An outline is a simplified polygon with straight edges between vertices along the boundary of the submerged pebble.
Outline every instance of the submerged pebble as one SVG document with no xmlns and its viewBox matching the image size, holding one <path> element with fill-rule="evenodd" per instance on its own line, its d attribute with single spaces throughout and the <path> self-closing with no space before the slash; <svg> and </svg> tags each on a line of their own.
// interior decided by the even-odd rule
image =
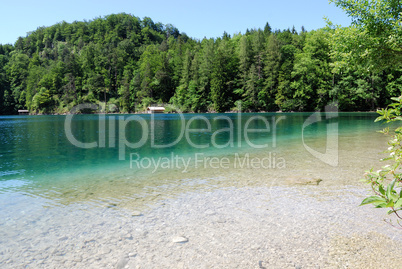
<svg viewBox="0 0 402 269">
<path fill-rule="evenodd" d="M 176 236 L 178 237 L 174 237 L 172 240 L 173 243 L 183 243 L 188 242 L 188 239 L 184 237 L 180 236 Z"/>
<path fill-rule="evenodd" d="M 142 213 L 138 211 L 134 211 L 130 214 L 134 217 L 135 216 L 142 216 Z"/>
</svg>

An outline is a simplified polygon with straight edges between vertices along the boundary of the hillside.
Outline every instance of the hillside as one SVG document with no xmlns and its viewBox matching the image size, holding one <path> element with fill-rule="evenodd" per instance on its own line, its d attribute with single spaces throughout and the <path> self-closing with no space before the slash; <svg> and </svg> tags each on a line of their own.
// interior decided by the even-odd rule
<svg viewBox="0 0 402 269">
<path fill-rule="evenodd" d="M 303 29 L 299 32 L 294 29 L 273 31 L 268 23 L 263 29 L 255 29 L 231 36 L 226 33 L 215 39 L 194 40 L 170 24 L 154 23 L 151 18 L 140 18 L 127 14 L 114 14 L 89 21 L 69 23 L 64 22 L 48 27 L 41 27 L 16 41 L 14 45 L 0 45 L 0 114 L 14 114 L 19 109 L 29 109 L 31 113 L 66 113 L 79 103 L 112 104 L 118 112 L 136 112 L 152 104 L 169 103 L 186 112 L 225 111 L 232 110 L 241 103 L 244 111 L 310 111 L 321 109 L 332 101 L 338 101 L 341 111 L 371 110 L 384 106 L 389 98 L 400 94 L 402 86 L 400 70 L 369 71 L 365 66 L 350 66 L 339 72 L 333 72 L 331 53 L 331 28 L 308 32 Z"/>
</svg>

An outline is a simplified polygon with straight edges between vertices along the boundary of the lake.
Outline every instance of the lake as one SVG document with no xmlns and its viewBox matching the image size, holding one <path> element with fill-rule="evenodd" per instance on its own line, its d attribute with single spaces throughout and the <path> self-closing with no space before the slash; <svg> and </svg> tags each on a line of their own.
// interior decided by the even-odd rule
<svg viewBox="0 0 402 269">
<path fill-rule="evenodd" d="M 322 240 L 327 243 L 326 261 L 317 260 L 314 254 L 293 256 L 285 261 L 278 256 L 271 262 L 287 267 L 290 258 L 305 265 L 313 263 L 319 266 L 331 264 L 344 241 L 350 239 L 350 234 L 329 234 L 340 228 L 346 230 L 348 221 L 354 232 L 369 231 L 375 234 L 374 239 L 360 239 L 369 246 L 381 240 L 394 244 L 402 242 L 400 236 L 396 238 L 381 221 L 382 213 L 367 207 L 357 207 L 362 198 L 369 193 L 369 187 L 359 181 L 368 168 L 382 165 L 378 162 L 387 146 L 387 137 L 377 132 L 383 125 L 374 122 L 377 113 L 332 113 L 259 113 L 108 115 L 32 116 L 0 116 L 0 262 L 3 268 L 33 267 L 118 267 L 142 265 L 174 267 L 179 264 L 186 268 L 201 266 L 222 267 L 229 260 L 246 268 L 264 262 L 266 266 L 281 251 L 269 252 L 287 244 L 282 240 L 291 234 L 290 230 L 278 237 L 285 227 L 297 227 L 301 222 L 312 227 L 323 221 L 323 226 L 316 227 L 317 235 L 305 234 L 304 239 L 316 245 L 318 254 L 325 248 L 315 242 Z M 267 235 L 278 247 L 258 243 L 257 228 Z M 250 244 L 250 259 L 244 257 L 240 247 L 255 236 L 255 246 Z M 264 219 L 279 224 L 266 230 L 255 221 Z M 333 212 L 339 203 L 348 208 L 345 214 Z M 175 235 L 187 238 L 187 243 L 171 243 Z M 289 239 L 289 246 L 299 244 L 298 238 Z M 375 218 L 369 221 L 359 219 L 374 213 Z M 293 220 L 301 217 L 300 222 L 290 224 L 289 219 L 293 214 Z M 240 227 L 254 227 L 239 235 Z M 202 257 L 208 257 L 215 262 L 208 264 Z M 240 242 L 230 241 L 237 234 Z M 270 204 L 264 212 L 259 209 Z M 307 231 L 300 226 L 298 231 Z M 231 250 L 230 245 L 239 247 Z"/>
</svg>

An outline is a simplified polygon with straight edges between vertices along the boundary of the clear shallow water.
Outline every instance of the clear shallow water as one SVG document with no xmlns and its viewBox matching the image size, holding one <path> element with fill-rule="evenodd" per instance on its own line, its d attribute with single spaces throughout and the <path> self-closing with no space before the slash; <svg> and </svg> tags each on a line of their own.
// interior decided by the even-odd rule
<svg viewBox="0 0 402 269">
<path fill-rule="evenodd" d="M 223 174 L 232 179 L 250 169 L 234 169 L 244 163 L 247 154 L 260 159 L 267 158 L 264 164 L 269 169 L 252 169 L 254 173 L 268 173 L 275 177 L 279 174 L 287 174 L 305 163 L 310 161 L 330 170 L 341 170 L 343 162 L 352 154 L 372 149 L 376 150 L 376 144 L 385 149 L 384 138 L 375 132 L 382 126 L 373 122 L 377 113 L 339 113 L 338 117 L 330 119 L 315 117 L 316 122 L 306 127 L 306 121 L 313 113 L 305 113 L 249 114 L 185 114 L 182 119 L 178 114 L 138 115 L 131 121 L 126 120 L 132 116 L 106 115 L 77 115 L 73 117 L 70 128 L 66 128 L 67 116 L 0 116 L 0 201 L 4 200 L 4 193 L 27 194 L 31 197 L 44 197 L 52 205 L 89 201 L 94 204 L 99 200 L 129 200 L 134 197 L 141 198 L 155 194 L 167 195 L 178 187 L 185 189 L 189 186 L 207 186 L 205 182 L 222 178 Z M 338 166 L 334 168 L 315 158 L 306 149 L 306 145 L 317 152 L 326 153 L 328 134 L 338 134 Z M 94 148 L 81 148 L 73 145 L 67 136 L 69 129 L 75 140 L 84 143 L 96 143 Z M 228 166 L 214 163 L 205 158 L 227 158 Z M 244 132 L 246 126 L 249 130 L 265 128 L 266 132 Z M 130 147 L 141 140 L 145 140 L 142 146 Z M 159 145 L 172 145 L 163 149 Z M 265 144 L 265 148 L 255 148 Z M 328 129 L 330 123 L 335 125 Z M 302 132 L 304 136 L 304 145 L 302 139 Z M 142 126 L 139 119 L 143 119 Z"/>
<path fill-rule="evenodd" d="M 131 256 L 130 261 L 139 264 L 175 268 L 178 260 L 190 261 L 195 253 L 204 253 L 197 261 L 202 265 L 205 255 L 216 261 L 211 267 L 222 265 L 226 252 L 213 256 L 222 249 L 231 250 L 234 244 L 239 248 L 232 259 L 240 262 L 249 261 L 251 257 L 243 257 L 244 245 L 265 237 L 282 243 L 284 236 L 295 229 L 293 214 L 299 216 L 298 232 L 305 227 L 317 226 L 318 231 L 302 230 L 312 245 L 329 238 L 327 229 L 319 230 L 321 221 L 331 230 L 344 231 L 349 226 L 353 228 L 350 232 L 387 230 L 381 225 L 382 213 L 378 212 L 375 218 L 367 222 L 363 219 L 372 213 L 372 209 L 356 207 L 368 188 L 358 182 L 363 172 L 371 166 L 378 166 L 388 138 L 376 132 L 383 126 L 372 121 L 378 116 L 374 113 L 339 113 L 338 117 L 319 121 L 307 126 L 306 122 L 312 113 L 276 114 L 184 114 L 186 126 L 194 116 L 202 116 L 188 125 L 190 129 L 212 129 L 191 132 L 187 135 L 192 143 L 198 145 L 217 143 L 218 147 L 195 148 L 185 137 L 169 148 L 156 148 L 151 146 L 152 132 L 147 133 L 144 145 L 138 148 L 125 147 L 124 160 L 119 160 L 121 149 L 119 145 L 127 140 L 133 143 L 140 141 L 143 132 L 138 122 L 128 123 L 123 133 L 117 116 L 109 114 L 103 124 L 98 115 L 78 115 L 73 118 L 71 132 L 79 142 L 96 142 L 103 146 L 89 149 L 76 147 L 67 138 L 65 128 L 66 116 L 24 116 L 0 117 L 0 266 L 6 268 L 44 267 L 53 268 L 69 267 L 91 268 L 112 267 L 131 252 L 138 253 L 138 257 Z M 155 115 L 154 143 L 161 145 L 173 142 L 180 136 L 182 125 L 179 115 Z M 249 133 L 250 142 L 257 145 L 268 144 L 267 148 L 254 148 L 247 143 L 244 134 L 245 124 L 254 116 L 264 117 L 269 124 L 269 133 Z M 166 167 L 130 168 L 130 153 L 138 154 L 142 159 L 156 160 L 166 158 Z M 319 153 L 325 153 L 334 146 L 331 140 L 337 134 L 337 147 L 336 151 L 337 165 L 332 166 L 308 152 L 307 147 Z M 191 237 L 186 256 L 180 256 L 183 252 L 171 245 L 171 236 L 185 233 Z M 196 162 L 194 154 L 201 154 L 202 159 L 217 157 L 228 162 L 228 168 L 209 161 Z M 265 128 L 267 124 L 260 118 L 249 123 L 249 129 Z M 298 185 L 299 180 L 323 179 L 319 186 Z M 229 244 L 217 247 L 214 240 L 218 233 Z M 177 164 L 172 155 L 189 161 L 187 169 Z M 251 164 L 241 166 L 247 154 L 256 161 L 257 168 Z M 151 115 L 139 115 L 151 131 Z M 289 237 L 289 245 L 282 248 L 294 253 L 300 250 L 291 249 L 294 243 Z M 294 209 L 285 203 L 293 199 L 298 208 Z M 333 207 L 333 199 L 340 199 L 342 206 Z M 144 214 L 138 218 L 131 215 L 138 209 Z M 275 257 L 270 249 L 264 249 L 264 255 Z M 172 249 L 179 256 L 169 261 Z M 166 264 L 161 264 L 160 253 L 164 253 Z M 258 167 L 258 160 L 265 159 L 264 167 Z M 233 231 L 244 231 L 245 237 L 240 234 L 233 236 Z M 318 210 L 323 213 L 315 217 L 309 215 Z M 251 215 L 243 214 L 243 210 L 251 210 Z M 233 132 L 226 131 L 233 124 Z M 272 121 L 278 121 L 275 130 Z M 244 267 L 257 264 L 258 260 Z M 127 120 L 131 115 L 121 116 Z M 286 252 L 279 251 L 278 257 Z M 262 208 L 268 203 L 270 208 Z"/>
</svg>

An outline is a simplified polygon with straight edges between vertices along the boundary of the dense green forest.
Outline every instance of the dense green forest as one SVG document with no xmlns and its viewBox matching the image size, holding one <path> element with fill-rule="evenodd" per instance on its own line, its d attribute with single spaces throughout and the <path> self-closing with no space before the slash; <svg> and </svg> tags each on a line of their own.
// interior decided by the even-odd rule
<svg viewBox="0 0 402 269">
<path fill-rule="evenodd" d="M 340 111 L 366 111 L 385 106 L 391 96 L 400 96 L 402 87 L 402 70 L 393 67 L 375 69 L 365 61 L 347 61 L 347 53 L 341 53 L 340 40 L 334 43 L 333 33 L 342 29 L 329 26 L 325 28 L 308 32 L 303 29 L 273 30 L 268 23 L 261 29 L 252 29 L 243 34 L 230 35 L 225 32 L 220 38 L 197 40 L 189 37 L 170 24 L 155 23 L 148 17 L 141 19 L 128 14 L 115 14 L 89 21 L 68 23 L 64 22 L 48 27 L 41 27 L 16 41 L 14 45 L 0 45 L 0 114 L 14 114 L 19 109 L 27 109 L 32 113 L 68 113 L 72 107 L 80 103 L 113 104 L 118 112 L 137 112 L 153 104 L 171 104 L 170 109 L 176 108 L 185 112 L 203 112 L 212 111 L 221 112 L 235 110 L 241 101 L 243 111 L 309 111 L 320 110 L 333 101 L 337 101 Z"/>
</svg>

